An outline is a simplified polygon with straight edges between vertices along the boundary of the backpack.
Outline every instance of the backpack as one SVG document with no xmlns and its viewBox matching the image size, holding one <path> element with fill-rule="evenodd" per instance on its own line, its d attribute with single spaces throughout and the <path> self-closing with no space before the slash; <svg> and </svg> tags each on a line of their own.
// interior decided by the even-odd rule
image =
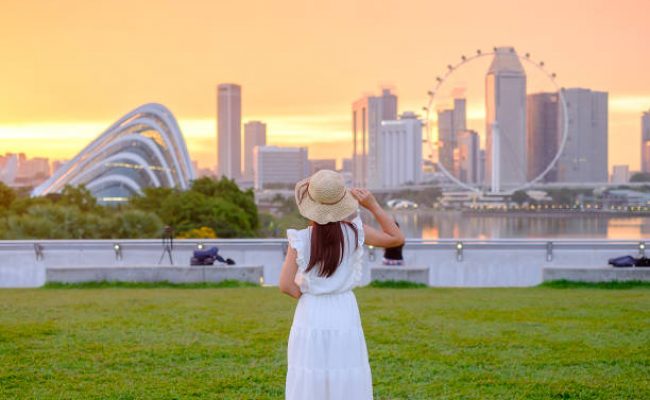
<svg viewBox="0 0 650 400">
<path fill-rule="evenodd" d="M 640 267 L 650 267 L 650 259 L 644 256 L 636 260 L 635 266 Z"/>
<path fill-rule="evenodd" d="M 608 260 L 608 263 L 614 267 L 630 267 L 635 266 L 637 261 L 634 257 L 627 255 L 626 256 L 616 257 L 618 258 L 613 258 Z"/>
</svg>

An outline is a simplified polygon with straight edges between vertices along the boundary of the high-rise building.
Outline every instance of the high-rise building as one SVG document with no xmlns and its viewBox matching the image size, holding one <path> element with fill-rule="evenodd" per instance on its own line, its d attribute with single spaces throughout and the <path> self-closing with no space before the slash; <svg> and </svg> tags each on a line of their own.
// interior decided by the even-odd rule
<svg viewBox="0 0 650 400">
<path fill-rule="evenodd" d="M 457 133 L 466 130 L 466 100 L 463 98 L 454 99 L 454 107 L 451 109 L 445 109 L 438 111 L 438 120 L 439 148 L 438 161 L 452 174 L 454 170 L 454 153 L 457 143 Z"/>
<path fill-rule="evenodd" d="M 217 105 L 218 121 L 218 177 L 224 176 L 231 179 L 239 179 L 241 174 L 241 86 L 227 83 L 218 85 Z"/>
<path fill-rule="evenodd" d="M 612 173 L 611 177 L 610 182 L 614 184 L 624 184 L 629 182 L 630 176 L 629 165 L 614 165 L 612 169 Z"/>
<path fill-rule="evenodd" d="M 454 129 L 458 132 L 466 130 L 466 98 L 455 98 L 454 101 L 453 118 L 454 116 Z"/>
<path fill-rule="evenodd" d="M 486 182 L 485 170 L 486 168 L 486 153 L 485 149 L 480 149 L 479 152 L 478 174 L 478 178 L 477 182 L 482 183 Z"/>
<path fill-rule="evenodd" d="M 556 93 L 535 93 L 527 96 L 527 178 L 529 181 L 534 179 L 545 171 L 557 153 L 561 138 L 559 119 L 560 114 L 559 107 L 559 95 Z M 555 182 L 557 178 L 556 168 L 553 168 L 542 178 L 541 182 Z"/>
<path fill-rule="evenodd" d="M 259 121 L 249 121 L 244 126 L 244 169 L 243 178 L 247 181 L 253 181 L 254 177 L 253 158 L 253 151 L 256 146 L 266 146 L 266 124 Z"/>
<path fill-rule="evenodd" d="M 568 133 L 567 140 L 557 165 L 557 174 L 558 182 L 573 183 L 606 183 L 608 179 L 608 93 L 593 91 L 581 88 L 563 89 L 568 109 Z"/>
<path fill-rule="evenodd" d="M 353 130 L 353 181 L 356 186 L 375 188 L 380 187 L 379 165 L 380 161 L 379 156 L 381 150 L 377 143 L 377 137 L 383 120 L 397 120 L 397 97 L 388 89 L 384 89 L 381 96 L 366 96 L 354 102 L 352 108 Z"/>
<path fill-rule="evenodd" d="M 353 170 L 352 165 L 352 159 L 350 158 L 343 158 L 342 161 L 342 167 L 341 172 L 352 173 Z"/>
<path fill-rule="evenodd" d="M 299 181 L 309 175 L 308 151 L 306 147 L 287 147 L 265 146 L 258 146 L 254 148 L 254 185 L 255 189 L 275 188 L 281 188 L 290 189 Z"/>
<path fill-rule="evenodd" d="M 643 113 L 641 119 L 641 127 L 642 131 L 641 140 L 641 171 L 646 173 L 650 173 L 650 110 Z"/>
<path fill-rule="evenodd" d="M 9 186 L 18 187 L 33 187 L 40 184 L 50 177 L 51 173 L 49 159 L 41 157 L 29 158 L 23 153 L 15 154 L 7 153 L 3 156 L 0 156 L 0 182 L 4 183 Z"/>
<path fill-rule="evenodd" d="M 401 115 L 399 120 L 386 120 L 382 121 L 377 141 L 377 145 L 380 150 L 379 155 L 378 179 L 375 188 L 394 188 L 408 184 L 419 184 L 422 179 L 422 123 L 414 113 L 406 112 Z"/>
<path fill-rule="evenodd" d="M 486 77 L 486 169 L 485 173 L 487 182 L 493 191 L 499 191 L 504 188 L 516 186 L 526 182 L 526 86 L 526 74 L 513 47 L 501 47 L 495 49 L 495 54 Z M 495 133 L 494 128 L 498 129 L 498 142 L 494 139 Z M 493 160 L 498 164 L 493 166 Z"/>
<path fill-rule="evenodd" d="M 455 131 L 453 125 L 453 110 L 446 109 L 438 111 L 437 116 L 437 121 L 439 141 L 438 146 L 438 162 L 446 169 L 451 172 L 453 171 L 453 153 L 455 146 Z"/>
<path fill-rule="evenodd" d="M 456 148 L 454 152 L 454 176 L 462 182 L 470 184 L 474 184 L 479 183 L 480 144 L 478 132 L 471 130 L 463 130 L 456 133 L 457 139 Z"/>
<path fill-rule="evenodd" d="M 336 170 L 336 159 L 313 159 L 309 160 L 310 168 L 310 174 L 313 174 L 321 170 L 327 169 L 328 170 Z"/>
<path fill-rule="evenodd" d="M 68 160 L 55 160 L 53 161 L 52 162 L 52 174 L 54 174 L 62 167 L 66 164 Z"/>
<path fill-rule="evenodd" d="M 19 165 L 19 158 L 17 154 L 7 153 L 3 156 L 0 156 L 0 182 L 1 182 L 9 186 L 13 186 L 16 177 L 18 173 Z"/>
</svg>

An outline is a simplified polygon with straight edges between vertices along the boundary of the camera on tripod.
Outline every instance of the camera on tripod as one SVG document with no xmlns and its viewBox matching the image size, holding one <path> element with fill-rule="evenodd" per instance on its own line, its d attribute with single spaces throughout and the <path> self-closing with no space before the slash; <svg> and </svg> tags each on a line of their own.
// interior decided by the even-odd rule
<svg viewBox="0 0 650 400">
<path fill-rule="evenodd" d="M 162 253 L 159 260 L 158 264 L 161 265 L 166 253 L 169 259 L 170 265 L 174 265 L 172 253 L 173 251 L 174 229 L 170 226 L 165 226 L 163 230 L 162 237 Z"/>
</svg>

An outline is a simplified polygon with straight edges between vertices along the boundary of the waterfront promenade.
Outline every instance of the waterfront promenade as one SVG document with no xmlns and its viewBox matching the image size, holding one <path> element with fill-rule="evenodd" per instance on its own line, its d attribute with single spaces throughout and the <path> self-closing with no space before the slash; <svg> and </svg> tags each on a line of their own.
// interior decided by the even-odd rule
<svg viewBox="0 0 650 400">
<path fill-rule="evenodd" d="M 408 239 L 404 250 L 406 265 L 416 267 L 425 267 L 429 269 L 429 285 L 448 287 L 522 287 L 539 285 L 543 280 L 543 268 L 572 267 L 605 267 L 609 258 L 628 254 L 635 256 L 645 254 L 645 242 L 600 239 L 588 240 L 501 239 L 487 240 L 428 240 Z M 45 284 L 47 268 L 123 267 L 156 266 L 163 250 L 160 240 L 44 240 L 40 241 L 0 241 L 0 287 L 37 287 Z M 176 266 L 188 266 L 191 253 L 199 246 L 218 246 L 223 256 L 235 260 L 238 265 L 262 266 L 263 285 L 276 285 L 287 246 L 285 239 L 223 239 L 205 241 L 179 240 L 174 243 L 173 259 Z M 370 268 L 381 263 L 383 249 L 366 247 L 362 284 L 370 283 Z M 169 265 L 168 257 L 163 257 L 161 265 Z"/>
</svg>

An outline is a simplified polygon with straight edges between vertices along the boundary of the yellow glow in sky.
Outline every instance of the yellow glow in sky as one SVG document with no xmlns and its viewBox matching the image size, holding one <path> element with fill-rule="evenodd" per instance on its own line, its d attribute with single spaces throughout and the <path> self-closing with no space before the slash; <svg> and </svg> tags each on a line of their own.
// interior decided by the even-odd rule
<svg viewBox="0 0 650 400">
<path fill-rule="evenodd" d="M 551 0 L 522 3 L 514 0 L 436 2 L 428 0 L 280 0 L 276 1 L 64 0 L 4 0 L 0 9 L 0 152 L 19 152 L 56 159 L 69 158 L 121 116 L 143 103 L 157 102 L 166 105 L 178 119 L 192 156 L 206 167 L 216 163 L 216 84 L 233 81 L 243 86 L 243 121 L 258 119 L 267 123 L 270 144 L 309 145 L 310 157 L 342 157 L 351 154 L 351 103 L 365 93 L 377 93 L 382 84 L 396 88 L 400 111 L 420 110 L 436 77 L 450 63 L 479 48 L 507 45 L 542 58 L 558 75 L 561 86 L 604 90 L 610 92 L 610 164 L 629 164 L 633 170 L 639 167 L 640 114 L 650 108 L 650 54 L 648 50 L 650 2 L 643 0 L 593 1 Z M 481 107 L 470 105 L 469 119 L 480 119 Z"/>
</svg>

